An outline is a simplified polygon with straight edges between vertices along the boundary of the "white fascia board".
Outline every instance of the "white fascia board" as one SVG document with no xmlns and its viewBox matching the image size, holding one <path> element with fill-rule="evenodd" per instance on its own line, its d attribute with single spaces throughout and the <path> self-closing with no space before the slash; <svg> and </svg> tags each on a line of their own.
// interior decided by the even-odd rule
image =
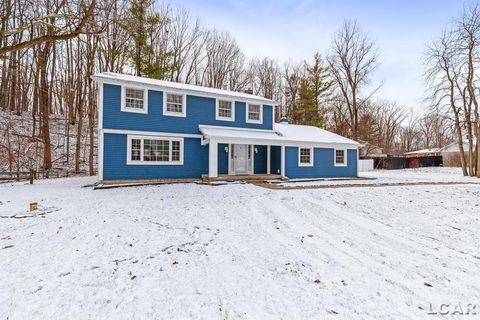
<svg viewBox="0 0 480 320">
<path fill-rule="evenodd" d="M 143 131 L 130 130 L 108 129 L 103 129 L 103 133 L 118 134 L 136 135 L 149 136 L 155 136 L 172 137 L 193 138 L 202 138 L 202 134 L 198 134 L 176 133 L 163 132 Z"/>
<path fill-rule="evenodd" d="M 108 77 L 104 77 L 100 75 L 92 76 L 92 77 L 96 82 L 102 83 L 118 85 L 129 85 L 143 88 L 148 89 L 160 91 L 168 91 L 166 92 L 175 91 L 182 92 L 183 94 L 201 97 L 212 98 L 230 99 L 239 102 L 251 102 L 255 104 L 268 105 L 276 106 L 278 104 L 274 101 L 271 101 L 260 99 L 253 97 L 249 98 L 245 97 L 237 97 L 233 95 L 226 94 L 210 93 L 199 90 L 195 90 L 179 88 L 172 87 L 152 84 L 148 84 L 136 81 L 127 80 L 121 79 L 113 79 Z"/>
<path fill-rule="evenodd" d="M 214 138 L 220 143 L 246 144 L 267 145 L 273 145 L 291 147 L 306 147 L 327 148 L 350 149 L 357 149 L 356 145 L 339 144 L 321 143 L 317 143 L 301 141 L 287 141 L 283 140 L 253 139 L 238 138 L 226 137 L 220 137 L 216 136 L 212 138 Z M 207 134 L 206 139 L 210 138 Z"/>
</svg>

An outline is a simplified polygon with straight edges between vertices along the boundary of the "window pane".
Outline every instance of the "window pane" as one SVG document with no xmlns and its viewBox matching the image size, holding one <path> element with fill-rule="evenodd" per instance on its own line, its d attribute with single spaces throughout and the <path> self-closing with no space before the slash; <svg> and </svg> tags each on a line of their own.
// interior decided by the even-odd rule
<svg viewBox="0 0 480 320">
<path fill-rule="evenodd" d="M 141 157 L 141 140 L 139 139 L 132 139 L 131 142 L 131 160 L 135 161 L 139 161 L 141 160 L 140 155 Z"/>
<path fill-rule="evenodd" d="M 250 104 L 248 106 L 248 119 L 251 120 L 260 120 L 260 105 Z"/>
<path fill-rule="evenodd" d="M 180 161 L 180 141 L 172 141 L 172 157 L 171 161 Z"/>
<path fill-rule="evenodd" d="M 228 118 L 232 118 L 232 102 L 219 100 L 218 111 L 218 116 L 221 117 Z"/>
<path fill-rule="evenodd" d="M 179 113 L 183 113 L 183 95 L 167 94 L 167 104 L 166 109 L 168 112 Z"/>
<path fill-rule="evenodd" d="M 144 91 L 142 90 L 130 88 L 125 88 L 125 106 L 126 108 L 139 109 L 143 109 L 144 105 Z"/>
<path fill-rule="evenodd" d="M 307 148 L 300 148 L 300 163 L 311 163 L 311 149 Z"/>
<path fill-rule="evenodd" d="M 169 161 L 169 145 L 170 141 L 166 140 L 156 140 L 144 139 L 144 161 Z"/>
<path fill-rule="evenodd" d="M 337 164 L 344 164 L 345 162 L 345 151 L 343 150 L 336 150 L 336 156 L 335 160 Z"/>
</svg>

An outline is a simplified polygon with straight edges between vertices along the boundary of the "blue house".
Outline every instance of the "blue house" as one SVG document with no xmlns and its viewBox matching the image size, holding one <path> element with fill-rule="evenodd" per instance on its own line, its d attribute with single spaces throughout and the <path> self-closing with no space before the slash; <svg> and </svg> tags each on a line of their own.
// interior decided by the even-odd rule
<svg viewBox="0 0 480 320">
<path fill-rule="evenodd" d="M 100 181 L 199 178 L 205 174 L 212 178 L 224 175 L 274 174 L 290 178 L 357 177 L 358 142 L 315 127 L 274 122 L 275 106 L 274 101 L 250 94 L 112 73 L 101 73 L 94 76 L 99 85 L 98 103 L 99 117 L 98 123 L 99 150 L 98 157 Z"/>
</svg>

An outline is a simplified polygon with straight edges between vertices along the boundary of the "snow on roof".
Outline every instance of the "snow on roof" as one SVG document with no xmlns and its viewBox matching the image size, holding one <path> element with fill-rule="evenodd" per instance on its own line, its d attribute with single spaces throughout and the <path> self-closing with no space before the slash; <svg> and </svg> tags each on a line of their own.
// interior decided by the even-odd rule
<svg viewBox="0 0 480 320">
<path fill-rule="evenodd" d="M 304 125 L 298 125 L 282 123 L 274 123 L 274 130 L 282 136 L 288 140 L 309 142 L 316 143 L 347 144 L 356 145 L 361 146 L 358 142 L 347 138 L 326 130 L 317 127 Z"/>
<path fill-rule="evenodd" d="M 273 100 L 251 94 L 240 92 L 207 87 L 189 84 L 168 81 L 141 77 L 131 75 L 108 72 L 94 74 L 93 79 L 99 81 L 112 81 L 118 83 L 122 83 L 126 82 L 131 83 L 137 83 L 142 85 L 158 87 L 165 89 L 170 89 L 180 91 L 190 92 L 192 94 L 220 96 L 234 98 L 241 100 L 246 100 L 255 101 L 263 104 L 276 105 L 276 104 Z"/>
<path fill-rule="evenodd" d="M 409 155 L 424 154 L 432 154 L 437 153 L 441 151 L 441 148 L 432 148 L 430 149 L 424 149 L 408 152 L 405 153 L 405 155 Z"/>
<path fill-rule="evenodd" d="M 206 138 L 215 138 L 235 140 L 253 140 L 268 143 L 276 143 L 283 144 L 290 143 L 303 144 L 301 143 L 310 144 L 333 145 L 359 146 L 360 144 L 352 140 L 319 128 L 311 126 L 284 124 L 275 123 L 273 130 L 264 130 L 233 127 L 228 127 L 204 125 L 200 125 L 199 129 Z"/>
</svg>

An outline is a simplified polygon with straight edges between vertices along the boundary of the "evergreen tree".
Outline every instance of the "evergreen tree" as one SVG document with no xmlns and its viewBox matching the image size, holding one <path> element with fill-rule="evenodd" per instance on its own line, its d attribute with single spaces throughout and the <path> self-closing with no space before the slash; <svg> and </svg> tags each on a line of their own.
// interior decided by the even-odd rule
<svg viewBox="0 0 480 320">
<path fill-rule="evenodd" d="M 305 62 L 305 73 L 301 80 L 299 92 L 298 107 L 296 111 L 297 117 L 302 124 L 320 127 L 324 127 L 326 123 L 326 114 L 328 110 L 323 104 L 330 95 L 331 93 L 330 89 L 333 83 L 329 76 L 328 69 L 324 64 L 320 54 L 316 53 L 314 56 L 314 62 L 310 65 Z"/>
<path fill-rule="evenodd" d="M 159 39 L 159 35 L 158 30 L 165 27 L 168 23 L 168 20 L 161 17 L 160 13 L 153 10 L 154 0 L 134 0 L 131 4 L 129 12 L 129 17 L 123 26 L 129 35 L 133 42 L 133 46 L 127 49 L 136 75 L 159 79 L 164 79 L 174 68 L 172 61 L 173 54 L 167 50 L 166 45 L 162 45 L 162 39 Z"/>
</svg>

